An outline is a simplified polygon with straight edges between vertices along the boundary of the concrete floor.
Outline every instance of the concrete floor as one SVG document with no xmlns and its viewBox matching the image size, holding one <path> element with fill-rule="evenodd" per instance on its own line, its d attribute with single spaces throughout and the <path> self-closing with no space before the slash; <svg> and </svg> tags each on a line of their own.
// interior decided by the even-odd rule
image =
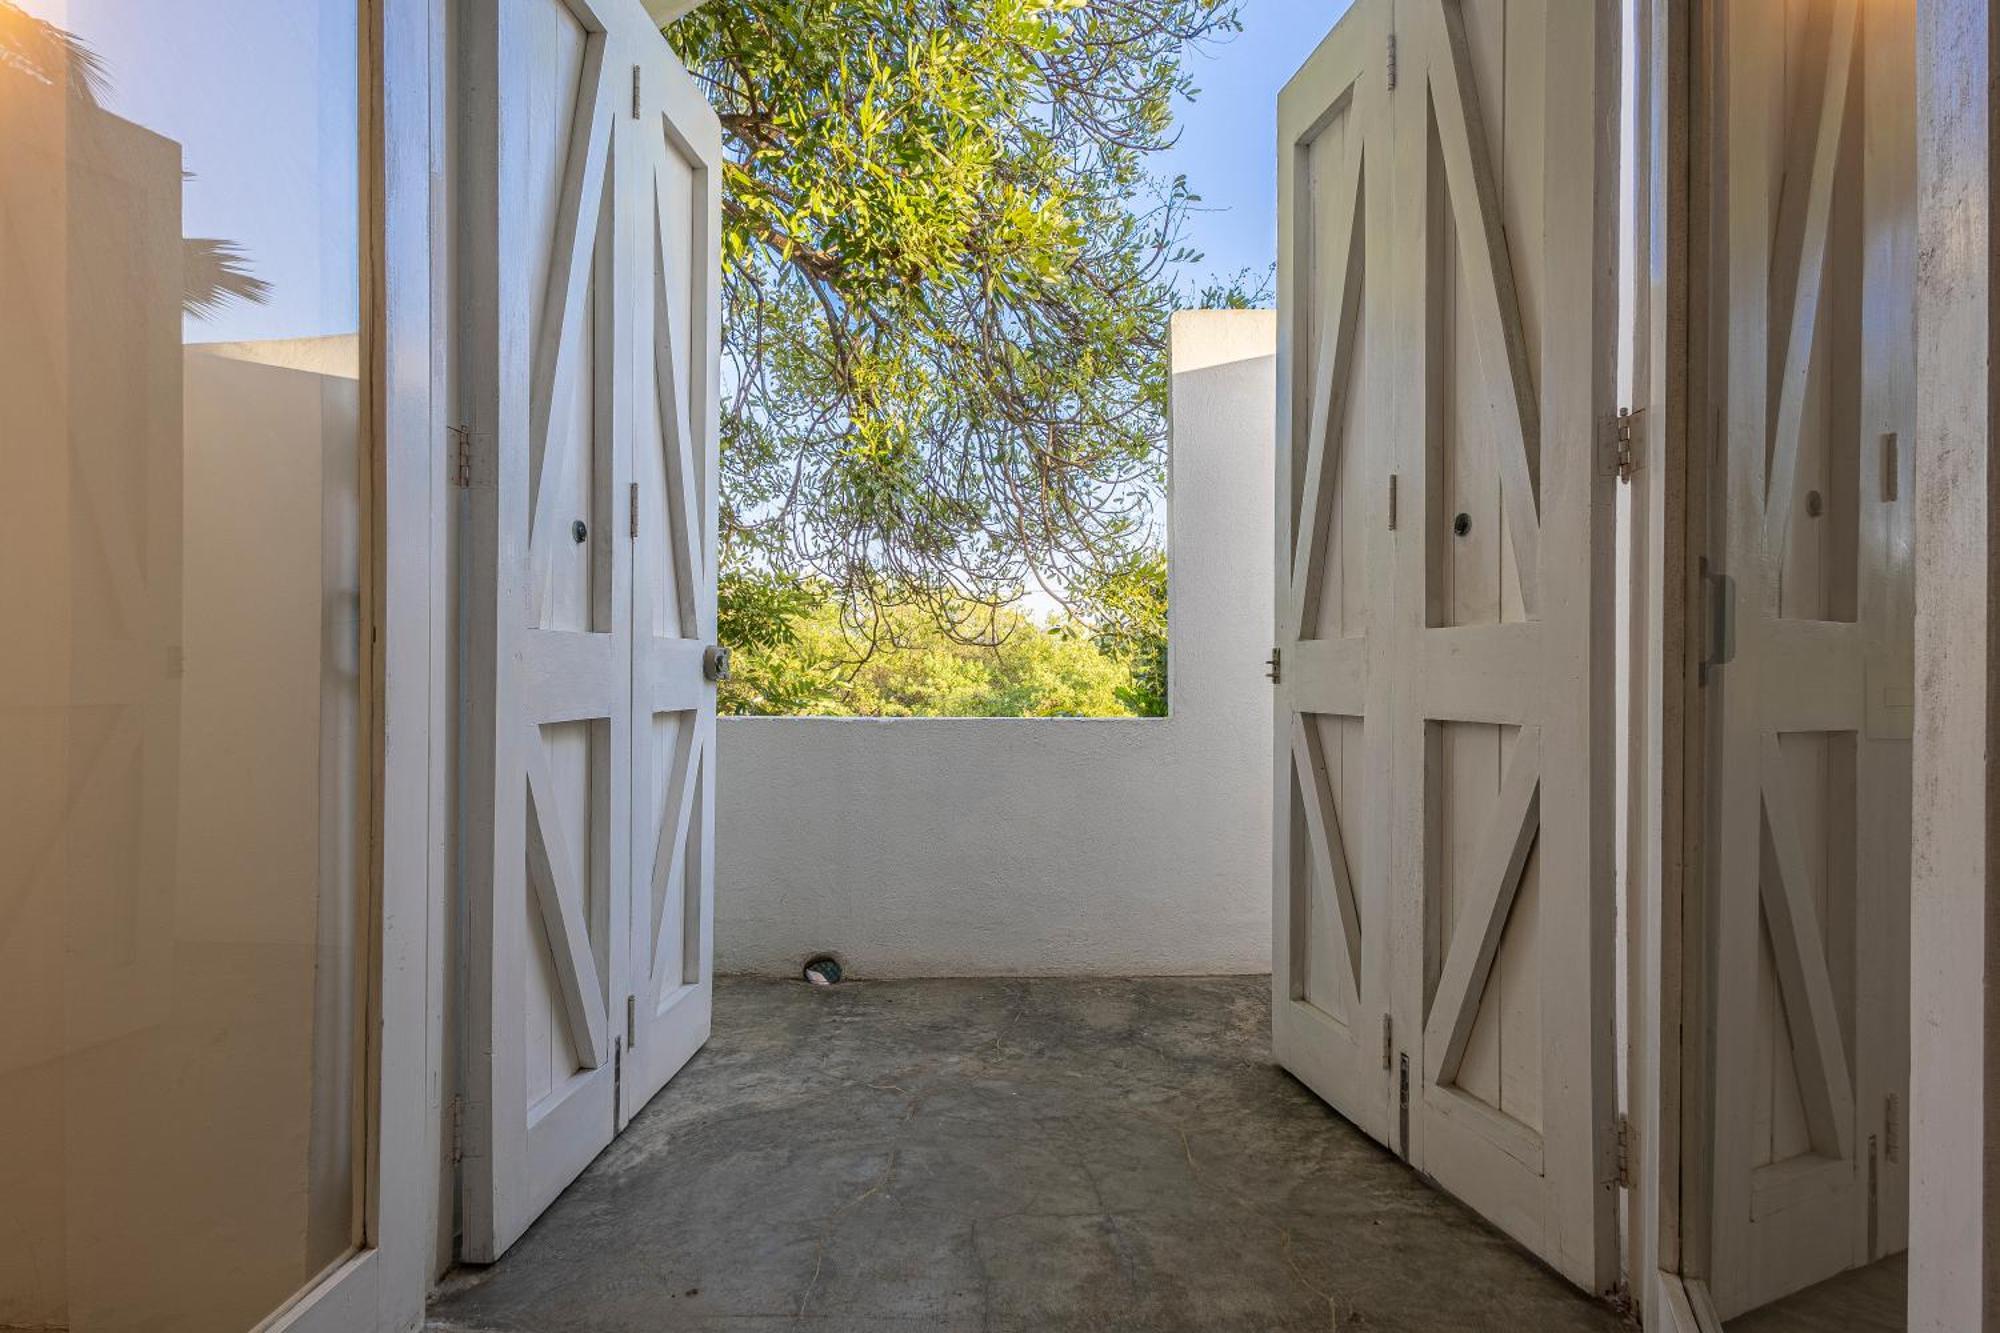
<svg viewBox="0 0 2000 1333">
<path fill-rule="evenodd" d="M 1843 1333 L 1899 1333 L 1906 1328 L 1907 1257 L 1899 1254 L 1839 1275 L 1775 1303 L 1728 1321 L 1726 1333 L 1818 1333 L 1822 1330 L 1839 1330 Z"/>
<path fill-rule="evenodd" d="M 497 1266 L 454 1275 L 433 1306 L 431 1329 L 599 1333 L 708 1329 L 929 1330 L 1623 1330 L 1619 1314 L 1584 1297 L 1363 1137 L 1270 1062 L 1265 978 L 852 983 L 821 990 L 790 982 L 721 982 L 713 1041 Z"/>
</svg>

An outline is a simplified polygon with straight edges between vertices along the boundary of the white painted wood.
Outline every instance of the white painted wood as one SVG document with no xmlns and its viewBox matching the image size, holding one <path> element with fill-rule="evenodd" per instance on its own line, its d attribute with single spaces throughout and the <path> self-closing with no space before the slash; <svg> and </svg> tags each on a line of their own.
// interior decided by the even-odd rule
<svg viewBox="0 0 2000 1333">
<path fill-rule="evenodd" d="M 1696 82 L 1691 57 L 1692 7 L 1688 0 L 1638 0 L 1636 7 L 1634 212 L 1636 265 L 1632 404 L 1643 413 L 1638 425 L 1639 463 L 1631 478 L 1627 869 L 1630 1151 L 1633 1182 L 1627 1209 L 1627 1272 L 1646 1329 L 1693 1333 L 1697 1326 L 1693 1296 L 1683 1272 L 1682 1094 L 1686 1053 L 1681 1024 L 1688 957 L 1684 908 L 1700 902 L 1699 883 L 1687 883 L 1685 849 L 1690 780 L 1684 752 L 1705 692 L 1695 686 L 1699 648 L 1690 618 L 1690 479 L 1699 461 L 1686 444 L 1691 417 L 1690 387 L 1701 364 L 1688 300 L 1694 247 L 1688 222 L 1696 185 L 1689 169 L 1689 108 Z"/>
<path fill-rule="evenodd" d="M 637 0 L 509 0 L 469 13 L 461 235 L 468 252 L 463 391 L 472 447 L 470 521 L 460 553 L 465 569 L 464 861 L 470 921 L 463 1256 L 476 1262 L 496 1259 L 706 1037 L 711 860 L 706 809 L 714 689 L 703 682 L 700 649 L 712 636 L 720 129 Z M 699 185 L 671 181 L 673 156 L 698 169 Z M 665 971 L 672 971 L 671 1003 L 653 1003 Z M 673 941 L 671 968 L 661 966 L 661 940 Z M 661 713 L 676 724 L 661 750 Z"/>
<path fill-rule="evenodd" d="M 1345 1114 L 1588 1289 L 1607 1290 L 1619 1275 L 1614 1212 L 1611 879 L 1611 477 L 1599 450 L 1611 414 L 1616 199 L 1596 183 L 1616 177 L 1616 12 L 1530 0 L 1499 6 L 1432 0 L 1356 4 L 1280 97 L 1279 638 L 1281 669 L 1276 799 L 1274 1041 L 1279 1059 Z M 1393 17 L 1396 84 L 1388 87 Z"/>
<path fill-rule="evenodd" d="M 1276 1058 L 1363 1130 L 1387 1143 L 1394 1135 L 1389 1011 L 1388 791 L 1390 665 L 1378 647 L 1387 610 L 1381 584 L 1390 559 L 1390 434 L 1394 389 L 1387 352 L 1395 336 L 1384 282 L 1390 229 L 1393 138 L 1387 68 L 1389 4 L 1362 0 L 1348 12 L 1280 95 L 1279 268 L 1276 542 L 1277 687 L 1274 790 L 1273 1035 Z"/>
<path fill-rule="evenodd" d="M 1924 1333 L 1958 1333 L 2000 1326 L 2000 1191 L 1997 1187 L 1995 1026 L 2000 1023 L 2000 944 L 1995 915 L 1996 707 L 2000 684 L 1993 651 L 2000 594 L 1995 585 L 1994 441 L 2000 394 L 1994 375 L 1995 277 L 2000 247 L 1992 201 L 2000 118 L 1995 78 L 1996 11 L 1988 0 L 1923 0 L 1917 11 L 1917 306 L 1915 439 L 1918 609 L 1916 658 L 1921 685 L 1915 738 L 1915 863 L 1913 875 L 1913 1034 L 1910 1145 L 1916 1207 L 1910 1217 L 1909 1328 Z"/>
<path fill-rule="evenodd" d="M 1914 5 L 1837 2 L 1732 7 L 1720 12 L 1701 65 L 1716 126 L 1713 248 L 1705 270 L 1716 361 L 1707 394 L 1721 435 L 1706 544 L 1710 566 L 1731 580 L 1707 589 L 1710 599 L 1733 597 L 1733 659 L 1706 672 L 1705 899 L 1693 908 L 1713 988 L 1684 996 L 1683 1030 L 1711 1033 L 1689 1084 L 1708 1106 L 1683 1127 L 1689 1159 L 1704 1164 L 1682 1237 L 1686 1272 L 1699 1273 L 1721 1319 L 1903 1247 L 1908 1189 L 1899 1112 L 1908 1066 L 1910 743 L 1891 703 L 1907 696 L 1912 638 L 1912 509 L 1899 440 L 1914 429 Z"/>
<path fill-rule="evenodd" d="M 703 679 L 703 649 L 715 639 L 720 397 L 720 250 L 721 149 L 719 124 L 697 87 L 661 42 L 640 63 L 638 116 L 621 136 L 620 167 L 643 197 L 627 219 L 637 275 L 634 285 L 634 479 L 628 516 L 637 515 L 632 590 L 634 748 L 627 1040 L 620 1124 L 641 1109 L 708 1038 L 711 1014 L 715 864 L 715 685 Z"/>
<path fill-rule="evenodd" d="M 647 11 L 656 22 L 663 26 L 700 7 L 704 0 L 644 0 Z"/>
<path fill-rule="evenodd" d="M 363 160 L 365 356 L 372 512 L 365 560 L 364 622 L 374 628 L 366 694 L 370 702 L 372 895 L 377 931 L 368 966 L 360 1057 L 368 1094 L 363 1099 L 363 1161 L 359 1248 L 263 1325 L 287 1333 L 389 1333 L 418 1325 L 429 1289 L 429 1243 L 440 1202 L 429 1163 L 437 1145 L 428 1103 L 436 1081 L 426 1002 L 438 964 L 429 923 L 433 893 L 445 867 L 435 855 L 447 788 L 442 748 L 441 674 L 445 643 L 440 552 L 444 487 L 437 463 L 442 414 L 433 326 L 436 228 L 431 186 L 440 155 L 433 119 L 440 27 L 437 0 L 372 0 L 363 7 Z"/>
</svg>

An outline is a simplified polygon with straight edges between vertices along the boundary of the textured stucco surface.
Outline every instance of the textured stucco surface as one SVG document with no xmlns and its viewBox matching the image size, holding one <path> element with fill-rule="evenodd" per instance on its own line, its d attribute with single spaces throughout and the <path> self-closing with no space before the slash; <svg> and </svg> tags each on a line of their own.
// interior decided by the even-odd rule
<svg viewBox="0 0 2000 1333">
<path fill-rule="evenodd" d="M 723 719 L 719 725 L 717 970 L 793 975 L 811 952 L 834 951 L 858 977 L 1259 972 L 1269 969 L 1271 703 L 1262 663 L 1270 651 L 1275 321 L 1270 311 L 1186 313 L 1175 317 L 1169 533 L 1171 717 L 1162 720 L 1000 719 Z"/>
<path fill-rule="evenodd" d="M 1158 1333 L 1294 1330 L 1623 1330 L 1613 1310 L 1587 1299 L 1338 1117 L 1269 1061 L 1268 978 L 953 980 L 849 984 L 829 989 L 758 978 L 719 982 L 713 1041 L 495 1267 L 452 1276 L 432 1310 L 433 1331 L 664 1333 L 679 1330 L 1143 1330 Z"/>
</svg>

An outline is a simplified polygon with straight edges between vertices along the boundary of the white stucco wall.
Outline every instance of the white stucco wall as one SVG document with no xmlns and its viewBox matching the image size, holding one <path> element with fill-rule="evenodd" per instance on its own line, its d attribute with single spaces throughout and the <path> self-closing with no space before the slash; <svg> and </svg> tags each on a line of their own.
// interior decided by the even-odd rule
<svg viewBox="0 0 2000 1333">
<path fill-rule="evenodd" d="M 1077 973 L 1126 974 L 1262 973 L 1270 962 L 1270 689 L 1262 666 L 1271 644 L 1275 320 L 1271 311 L 1178 314 L 1172 328 L 1173 385 L 1169 499 L 1170 715 L 1167 719 L 724 719 L 720 722 L 716 955 L 719 972 L 794 973 L 813 952 L 834 952 L 856 977 Z"/>
</svg>

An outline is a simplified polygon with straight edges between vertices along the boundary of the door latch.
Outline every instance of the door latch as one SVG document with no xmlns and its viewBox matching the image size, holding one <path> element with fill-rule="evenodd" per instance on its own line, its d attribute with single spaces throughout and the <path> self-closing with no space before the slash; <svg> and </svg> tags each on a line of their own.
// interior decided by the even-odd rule
<svg viewBox="0 0 2000 1333">
<path fill-rule="evenodd" d="M 730 651 L 727 647 L 720 645 L 708 645 L 703 652 L 703 678 L 710 682 L 720 682 L 731 678 Z"/>
<path fill-rule="evenodd" d="M 1708 600 L 1709 619 L 1708 642 L 1698 668 L 1698 685 L 1706 686 L 1712 669 L 1726 665 L 1733 660 L 1735 649 L 1735 582 L 1730 576 L 1712 571 L 1705 556 L 1699 561 L 1698 568 L 1701 585 Z"/>
</svg>

